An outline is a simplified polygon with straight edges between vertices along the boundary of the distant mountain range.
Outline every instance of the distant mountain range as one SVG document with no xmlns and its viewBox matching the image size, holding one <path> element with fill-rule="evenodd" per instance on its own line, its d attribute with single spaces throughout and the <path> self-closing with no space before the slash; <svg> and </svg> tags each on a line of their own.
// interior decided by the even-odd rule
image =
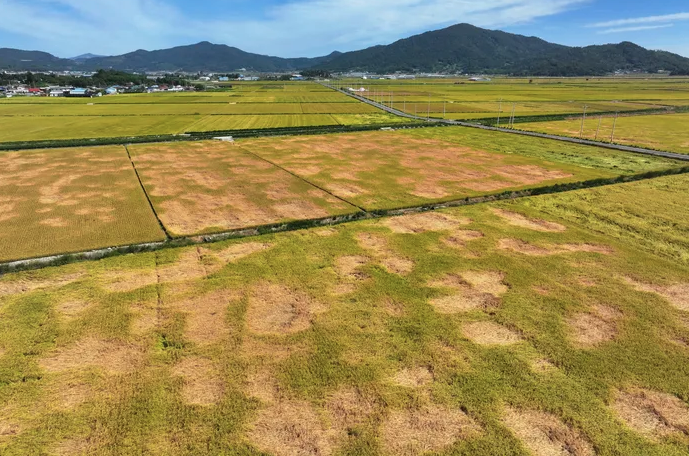
<svg viewBox="0 0 689 456">
<path fill-rule="evenodd" d="M 299 70 L 314 69 L 343 72 L 356 71 L 377 73 L 408 72 L 449 72 L 560 76 L 603 75 L 619 70 L 655 73 L 661 70 L 682 74 L 689 74 L 689 59 L 669 52 L 648 50 L 629 42 L 583 47 L 570 47 L 547 42 L 539 38 L 483 29 L 467 24 L 459 24 L 440 30 L 428 32 L 385 45 L 345 53 L 335 52 L 327 56 L 312 58 L 283 58 L 249 53 L 234 47 L 206 42 L 154 51 L 138 50 L 124 55 L 104 57 L 87 54 L 70 59 L 62 59 L 43 52 L 0 48 L 0 69 L 17 70 L 82 70 L 113 69 L 125 71 L 188 71 L 233 72 L 241 68 L 261 72 L 287 72 Z"/>
</svg>

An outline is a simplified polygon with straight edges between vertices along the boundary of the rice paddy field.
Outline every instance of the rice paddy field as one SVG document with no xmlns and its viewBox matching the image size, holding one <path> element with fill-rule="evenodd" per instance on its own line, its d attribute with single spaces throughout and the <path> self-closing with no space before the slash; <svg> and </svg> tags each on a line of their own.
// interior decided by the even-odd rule
<svg viewBox="0 0 689 456">
<path fill-rule="evenodd" d="M 367 210 L 393 209 L 515 190 L 638 173 L 674 167 L 679 164 L 675 161 L 634 155 L 607 150 L 492 132 L 454 127 L 398 131 L 342 134 L 335 135 L 241 140 L 241 147 L 254 153 L 354 204 Z"/>
<path fill-rule="evenodd" d="M 521 79 L 499 78 L 490 81 L 472 82 L 467 79 L 429 79 L 385 81 L 381 80 L 345 80 L 334 83 L 345 88 L 365 89 L 360 95 L 407 113 L 424 117 L 487 122 L 507 127 L 512 117 L 518 122 L 548 120 L 548 116 L 582 117 L 585 108 L 588 115 L 621 113 L 623 115 L 643 111 L 668 114 L 685 112 L 689 102 L 689 79 L 679 78 L 545 78 Z M 630 124 L 630 130 L 641 124 L 641 130 L 654 130 L 654 122 L 648 117 L 644 117 Z M 683 122 L 680 116 L 668 122 L 674 133 L 681 135 L 675 125 Z M 593 137 L 597 128 L 596 124 L 588 133 Z"/>
<path fill-rule="evenodd" d="M 686 240 L 686 205 L 681 205 L 689 179 L 686 175 L 569 193 L 386 218 L 200 246 L 158 251 L 6 275 L 0 278 L 0 451 L 4 455 L 185 455 L 208 454 L 243 455 L 597 455 L 680 456 L 689 453 L 689 274 Z"/>
<path fill-rule="evenodd" d="M 172 240 L 159 250 L 0 274 L 0 456 L 71 456 L 208 455 L 267 456 L 685 456 L 689 451 L 689 174 L 650 178 L 642 173 L 681 172 L 686 162 L 466 127 L 440 127 L 216 141 L 181 142 L 0 152 L 0 262 L 135 243 Z M 0 99 L 0 141 L 133 135 L 295 125 L 386 123 L 399 119 L 315 83 L 246 83 L 222 92 L 120 96 L 91 99 Z M 683 106 L 689 106 L 687 79 L 503 79 L 475 84 L 433 80 L 372 82 L 376 93 L 394 90 L 401 103 L 427 103 L 430 89 L 432 106 L 457 105 L 449 115 L 484 115 L 495 100 L 523 104 L 526 113 L 565 113 L 581 102 L 595 110 L 674 109 L 673 114 L 619 117 L 615 141 L 680 152 L 685 150 Z M 501 201 L 487 202 L 518 190 L 562 190 L 582 181 L 608 182 L 620 176 L 645 180 Z M 518 127 L 574 136 L 571 121 L 519 123 Z M 474 197 L 479 204 L 428 211 L 428 206 Z M 234 229 L 252 237 L 179 247 L 180 243 L 225 238 Z M 592 117 L 585 125 L 586 138 L 600 120 Z M 609 117 L 603 117 L 599 136 L 606 134 Z M 290 231 L 270 232 L 279 225 Z"/>
<path fill-rule="evenodd" d="M 176 143 L 129 146 L 133 160 L 162 222 L 172 235 L 189 235 L 253 227 L 297 220 L 323 218 L 359 211 L 356 207 L 271 164 L 239 147 L 228 143 L 207 141 L 196 143 Z"/>
<path fill-rule="evenodd" d="M 159 240 L 165 237 L 151 210 L 124 148 L 120 146 L 102 147 L 6 152 L 0 154 L 0 261 L 4 261 Z"/>
<path fill-rule="evenodd" d="M 18 97 L 0 100 L 0 142 L 60 139 L 72 139 L 169 134 L 182 134 L 189 131 L 203 131 L 313 126 L 399 123 L 408 121 L 386 113 L 376 108 L 314 83 L 293 83 L 286 85 L 260 83 L 244 83 L 220 92 L 131 94 L 91 98 L 66 98 Z"/>
<path fill-rule="evenodd" d="M 678 114 L 641 116 L 619 116 L 615 122 L 614 116 L 590 116 L 585 120 L 582 134 L 582 117 L 562 121 L 521 123 L 515 126 L 520 129 L 576 137 L 580 136 L 589 139 L 596 139 L 608 142 L 612 139 L 617 143 L 675 152 L 689 154 L 689 114 Z M 613 124 L 615 128 L 613 137 Z"/>
</svg>

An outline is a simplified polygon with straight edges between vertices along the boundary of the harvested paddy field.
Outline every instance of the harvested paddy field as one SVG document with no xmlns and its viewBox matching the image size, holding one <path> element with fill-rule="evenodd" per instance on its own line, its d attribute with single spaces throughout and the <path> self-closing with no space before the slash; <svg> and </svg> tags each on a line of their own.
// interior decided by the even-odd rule
<svg viewBox="0 0 689 456">
<path fill-rule="evenodd" d="M 0 261 L 87 250 L 96 248 L 162 240 L 164 236 L 139 184 L 124 147 L 123 146 L 5 152 L 0 154 Z"/>
<path fill-rule="evenodd" d="M 612 136 L 614 125 L 614 142 L 619 144 L 632 145 L 660 150 L 689 154 L 689 130 L 687 126 L 689 122 L 689 113 L 677 114 L 636 116 L 619 116 L 616 121 L 614 115 L 601 118 L 596 116 L 588 116 L 585 122 L 582 137 L 589 139 L 597 139 L 604 142 L 609 142 Z M 562 121 L 521 123 L 516 126 L 520 129 L 576 137 L 580 136 L 582 122 L 580 117 Z"/>
<path fill-rule="evenodd" d="M 468 455 L 571 455 L 680 456 L 689 452 L 689 371 L 689 315 L 674 292 L 689 284 L 689 266 L 638 243 L 632 226 L 612 233 L 548 211 L 550 196 L 446 210 L 141 254 L 0 276 L 0 453 L 10 456 L 31 454 L 108 455 L 122 454 L 369 455 L 463 454 Z M 646 195 L 670 223 L 684 223 L 674 204 L 689 183 L 687 175 L 618 187 L 630 195 Z M 509 238 L 549 252 L 541 256 L 499 247 Z M 660 226 L 646 232 L 647 239 L 661 242 L 667 235 Z M 602 195 L 589 204 L 604 211 L 608 203 Z M 590 190 L 571 193 L 588 199 Z"/>
<path fill-rule="evenodd" d="M 282 138 L 241 140 L 241 147 L 266 159 L 350 202 L 368 210 L 399 208 L 441 201 L 448 201 L 511 190 L 534 188 L 669 168 L 678 166 L 677 162 L 543 140 L 469 129 L 448 127 L 412 130 Z"/>
<path fill-rule="evenodd" d="M 172 235 L 189 235 L 225 231 L 298 220 L 315 219 L 357 212 L 357 208 L 321 190 L 277 167 L 247 152 L 244 148 L 231 143 L 206 141 L 195 143 L 173 143 L 129 146 L 132 158 L 162 222 Z"/>
</svg>

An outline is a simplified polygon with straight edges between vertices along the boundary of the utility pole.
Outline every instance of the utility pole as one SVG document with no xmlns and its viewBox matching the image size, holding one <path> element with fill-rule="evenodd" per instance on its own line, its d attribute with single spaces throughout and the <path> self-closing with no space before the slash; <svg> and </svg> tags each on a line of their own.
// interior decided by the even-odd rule
<svg viewBox="0 0 689 456">
<path fill-rule="evenodd" d="M 431 94 L 429 93 L 428 109 L 427 112 L 427 121 L 430 121 L 430 110 Z"/>
<path fill-rule="evenodd" d="M 582 119 L 580 131 L 580 138 L 583 136 L 584 124 L 586 116 L 587 105 L 584 105 L 584 107 Z"/>
<path fill-rule="evenodd" d="M 511 113 L 510 122 L 510 128 L 513 128 L 514 121 L 514 117 L 516 108 L 516 103 L 513 103 L 513 108 Z"/>
<path fill-rule="evenodd" d="M 614 136 L 616 125 L 617 120 L 619 112 L 616 112 L 614 120 L 613 125 L 610 142 L 613 143 L 614 141 Z"/>
<path fill-rule="evenodd" d="M 500 99 L 499 102 L 498 116 L 497 121 L 497 127 L 501 126 L 500 125 L 500 121 L 501 109 L 502 99 Z"/>
<path fill-rule="evenodd" d="M 594 140 L 598 141 L 597 140 L 597 138 L 599 134 L 600 128 L 602 121 L 602 114 L 599 118 L 599 121 Z"/>
</svg>

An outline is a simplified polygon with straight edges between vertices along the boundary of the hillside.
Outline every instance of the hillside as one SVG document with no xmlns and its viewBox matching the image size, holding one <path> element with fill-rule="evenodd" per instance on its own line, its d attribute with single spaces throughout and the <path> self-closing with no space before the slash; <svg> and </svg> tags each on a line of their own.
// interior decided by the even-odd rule
<svg viewBox="0 0 689 456">
<path fill-rule="evenodd" d="M 594 75 L 611 73 L 617 70 L 637 70 L 647 72 L 656 72 L 661 69 L 676 72 L 688 71 L 689 59 L 664 51 L 650 51 L 628 42 L 579 48 L 553 44 L 538 38 L 482 29 L 468 24 L 460 24 L 436 31 L 428 32 L 395 42 L 386 46 L 377 46 L 344 54 L 318 67 L 334 71 L 347 71 L 356 70 L 383 73 L 398 71 L 409 72 L 417 71 L 516 74 L 521 75 L 542 75 L 561 76 Z"/>
<path fill-rule="evenodd" d="M 203 42 L 193 45 L 176 47 L 169 49 L 150 51 L 140 50 L 119 56 L 88 59 L 83 66 L 90 69 L 109 68 L 120 70 L 141 71 L 233 71 L 242 68 L 265 72 L 293 71 L 302 68 L 306 68 L 325 63 L 339 54 L 335 53 L 330 56 L 315 58 L 296 58 L 288 59 L 249 53 L 234 47 L 214 44 L 207 42 Z"/>
<path fill-rule="evenodd" d="M 483 29 L 467 24 L 459 24 L 440 30 L 428 32 L 392 43 L 346 53 L 334 52 L 328 56 L 312 58 L 285 58 L 249 53 L 234 47 L 203 42 L 197 44 L 153 51 L 139 50 L 124 55 L 74 60 L 62 59 L 43 52 L 0 49 L 0 68 L 22 70 L 112 69 L 126 71 L 198 71 L 231 72 L 242 68 L 262 72 L 286 72 L 313 68 L 338 72 L 361 71 L 377 73 L 408 72 L 486 73 L 520 75 L 571 76 L 608 74 L 620 70 L 647 72 L 668 71 L 679 74 L 689 74 L 689 59 L 668 52 L 648 50 L 629 42 L 583 47 L 571 47 L 550 43 L 539 38 Z"/>
<path fill-rule="evenodd" d="M 15 70 L 66 70 L 76 66 L 74 62 L 68 59 L 62 59 L 45 52 L 35 51 L 28 51 L 6 48 L 0 48 L 0 69 Z"/>
</svg>

